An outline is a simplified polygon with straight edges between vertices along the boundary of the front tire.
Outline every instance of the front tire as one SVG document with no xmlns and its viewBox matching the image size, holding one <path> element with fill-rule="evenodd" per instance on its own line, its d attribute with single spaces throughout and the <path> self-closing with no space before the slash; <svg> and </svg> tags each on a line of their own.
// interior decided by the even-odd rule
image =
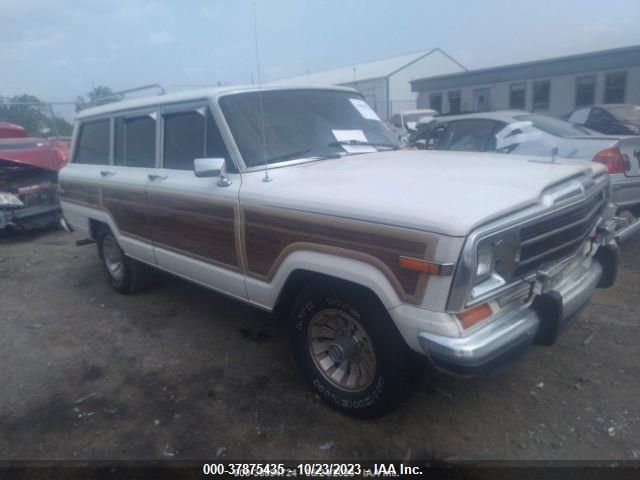
<svg viewBox="0 0 640 480">
<path fill-rule="evenodd" d="M 99 231 L 96 239 L 101 266 L 109 283 L 113 289 L 120 293 L 127 294 L 131 294 L 139 292 L 147 288 L 150 283 L 151 277 L 151 268 L 144 264 L 125 255 L 112 232 L 109 229 L 105 228 Z"/>
<path fill-rule="evenodd" d="M 410 350 L 400 335 L 384 307 L 372 293 L 355 285 L 339 282 L 314 282 L 305 288 L 298 296 L 291 309 L 289 324 L 294 353 L 303 374 L 315 392 L 331 407 L 356 417 L 373 418 L 388 414 L 411 392 L 423 364 L 423 359 L 416 360 L 417 355 Z"/>
</svg>

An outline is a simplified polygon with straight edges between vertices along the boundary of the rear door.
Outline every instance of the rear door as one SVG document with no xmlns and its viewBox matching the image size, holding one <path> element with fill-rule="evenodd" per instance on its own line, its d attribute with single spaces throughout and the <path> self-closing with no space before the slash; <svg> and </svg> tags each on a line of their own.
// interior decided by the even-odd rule
<svg viewBox="0 0 640 480">
<path fill-rule="evenodd" d="M 246 293 L 239 246 L 239 217 L 238 194 L 241 183 L 241 178 L 232 160 L 209 106 L 204 102 L 164 107 L 159 113 L 160 138 L 159 147 L 161 152 L 159 168 L 150 176 L 148 187 L 149 217 L 155 253 L 159 266 L 215 289 L 239 297 L 246 298 Z M 194 173 L 194 162 L 195 158 L 225 158 L 227 167 L 226 177 L 231 181 L 230 185 L 221 182 L 219 177 L 197 178 Z"/>
<path fill-rule="evenodd" d="M 73 204 L 93 208 L 93 213 L 73 207 L 64 211 L 72 224 L 87 228 L 80 219 L 92 218 L 108 222 L 126 253 L 145 261 L 155 263 L 146 214 L 146 192 L 147 174 L 153 169 L 155 161 L 155 119 L 143 120 L 130 129 L 126 146 L 121 132 L 113 130 L 118 121 L 110 117 L 84 120 L 79 124 L 73 162 L 63 170 L 62 199 L 67 200 Z M 129 151 L 126 166 L 121 152 L 128 147 Z"/>
<path fill-rule="evenodd" d="M 151 263 L 156 263 L 151 242 L 151 233 L 147 209 L 147 192 L 148 176 L 154 171 L 156 162 L 157 125 L 156 124 L 157 114 L 155 110 L 140 111 L 111 119 L 113 127 L 114 150 L 112 164 L 101 170 L 102 182 L 102 207 L 109 212 L 123 238 L 119 240 L 125 250 L 134 256 Z"/>
</svg>

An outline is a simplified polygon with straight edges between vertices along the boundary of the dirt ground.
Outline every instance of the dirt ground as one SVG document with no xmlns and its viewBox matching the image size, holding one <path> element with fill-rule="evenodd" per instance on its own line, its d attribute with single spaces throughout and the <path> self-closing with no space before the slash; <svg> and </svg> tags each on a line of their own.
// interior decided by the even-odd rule
<svg viewBox="0 0 640 480">
<path fill-rule="evenodd" d="M 443 458 L 496 459 L 640 459 L 640 333 L 637 310 L 640 303 L 640 238 L 633 239 L 622 251 L 619 277 L 614 289 L 598 291 L 583 317 L 551 348 L 536 350 L 530 358 L 500 376 L 461 380 L 439 376 L 432 382 L 424 381 L 415 396 L 394 414 L 376 421 L 359 421 L 329 410 L 306 386 L 291 356 L 284 325 L 268 314 L 176 278 L 163 276 L 159 284 L 142 294 L 127 297 L 111 291 L 101 273 L 94 245 L 75 247 L 78 235 L 54 230 L 0 238 L 0 459 L 247 459 L 266 460 Z"/>
</svg>

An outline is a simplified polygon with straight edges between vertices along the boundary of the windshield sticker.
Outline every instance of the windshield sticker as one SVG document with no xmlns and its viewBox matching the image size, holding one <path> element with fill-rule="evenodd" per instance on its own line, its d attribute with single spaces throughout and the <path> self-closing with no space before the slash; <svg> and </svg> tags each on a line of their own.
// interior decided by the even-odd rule
<svg viewBox="0 0 640 480">
<path fill-rule="evenodd" d="M 362 130 L 331 130 L 334 136 L 338 142 L 345 142 L 340 145 L 346 152 L 353 153 L 357 153 L 376 152 L 377 150 L 373 147 L 369 145 L 349 145 L 347 142 L 368 142 L 367 138 Z"/>
<path fill-rule="evenodd" d="M 511 123 L 495 134 L 496 142 L 496 149 L 498 150 L 518 144 L 530 141 L 541 139 L 541 134 L 540 130 L 536 129 L 531 121 L 520 121 Z"/>
<path fill-rule="evenodd" d="M 370 120 L 380 121 L 380 119 L 374 110 L 362 99 L 350 98 L 350 101 L 363 118 Z"/>
</svg>

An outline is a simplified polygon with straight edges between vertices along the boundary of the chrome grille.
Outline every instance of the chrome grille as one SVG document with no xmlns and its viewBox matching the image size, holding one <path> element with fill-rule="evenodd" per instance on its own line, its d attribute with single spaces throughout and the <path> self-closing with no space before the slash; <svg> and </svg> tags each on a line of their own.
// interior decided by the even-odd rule
<svg viewBox="0 0 640 480">
<path fill-rule="evenodd" d="M 538 220 L 522 227 L 519 232 L 521 249 L 520 256 L 515 272 L 515 276 L 522 276 L 534 271 L 545 263 L 568 256 L 577 251 L 596 224 L 606 204 L 604 191 L 600 190 L 580 204 L 569 207 L 549 217 Z"/>
</svg>

